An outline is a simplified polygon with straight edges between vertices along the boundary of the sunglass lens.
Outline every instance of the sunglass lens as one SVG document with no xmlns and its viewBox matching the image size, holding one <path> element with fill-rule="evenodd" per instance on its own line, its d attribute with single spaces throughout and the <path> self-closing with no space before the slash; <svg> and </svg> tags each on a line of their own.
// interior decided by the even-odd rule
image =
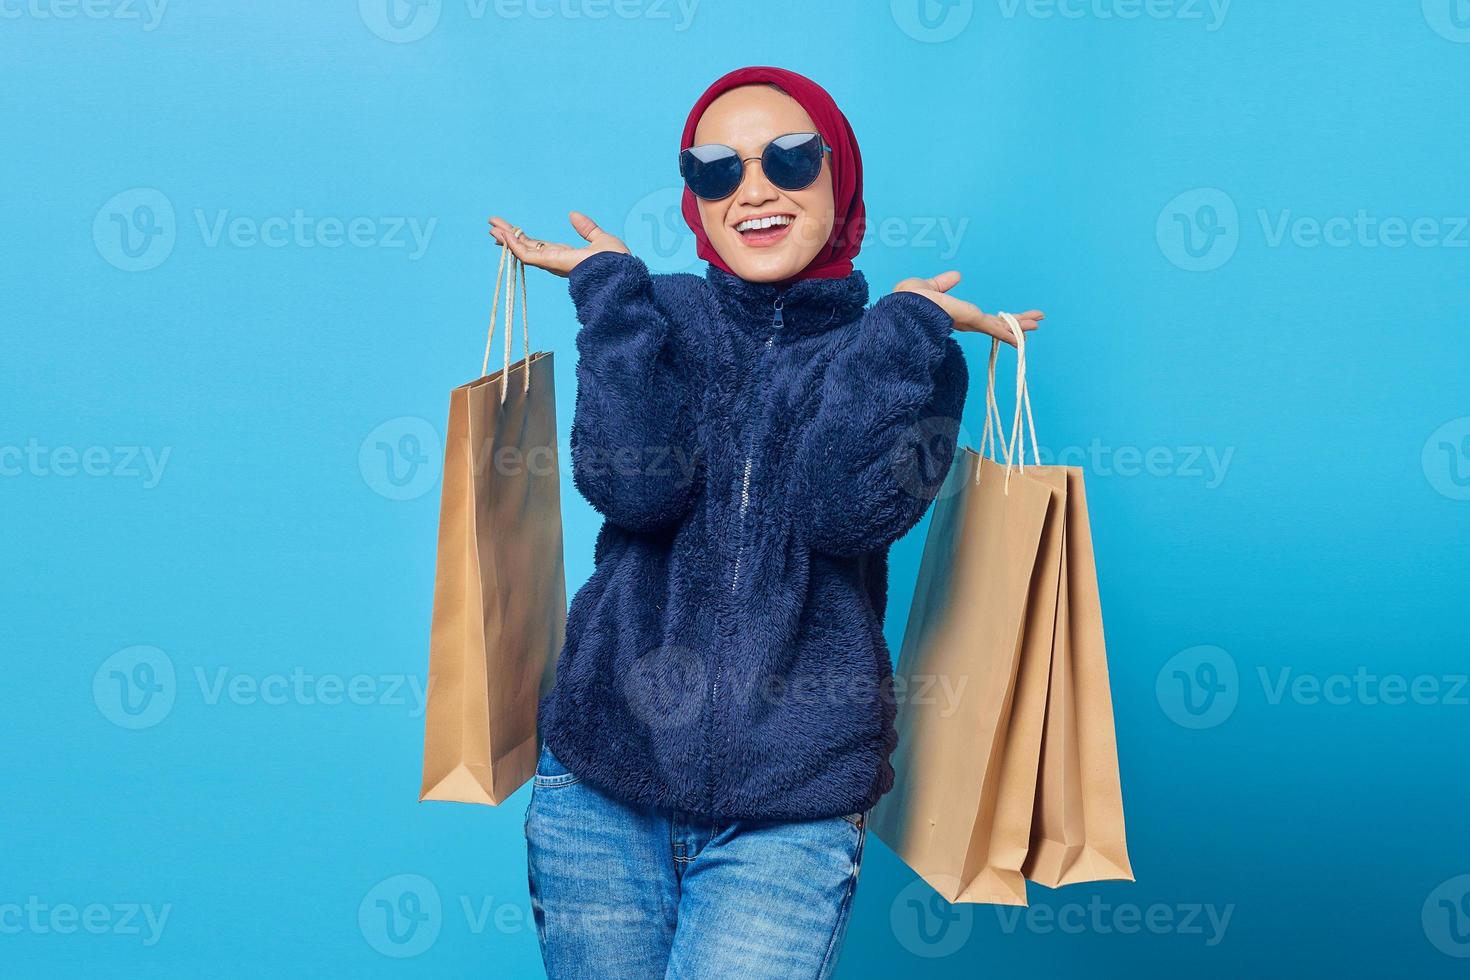
<svg viewBox="0 0 1470 980">
<path fill-rule="evenodd" d="M 687 185 L 696 196 L 706 200 L 718 200 L 728 196 L 736 190 L 742 178 L 742 164 L 737 153 L 731 147 L 715 144 L 688 147 L 680 153 L 680 171 Z"/>
<path fill-rule="evenodd" d="M 763 154 L 762 165 L 766 176 L 779 187 L 785 190 L 800 190 L 812 184 L 820 174 L 823 154 L 822 138 L 816 133 L 796 133 L 779 137 L 768 144 Z"/>
</svg>

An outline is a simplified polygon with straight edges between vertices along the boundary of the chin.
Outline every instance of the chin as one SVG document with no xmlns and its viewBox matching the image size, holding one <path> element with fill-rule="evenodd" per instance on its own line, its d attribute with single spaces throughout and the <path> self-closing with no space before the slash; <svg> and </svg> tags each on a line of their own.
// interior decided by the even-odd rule
<svg viewBox="0 0 1470 980">
<path fill-rule="evenodd" d="M 792 248 L 753 248 L 738 241 L 722 242 L 717 251 L 734 273 L 745 281 L 761 283 L 773 283 L 791 279 L 808 266 L 815 257 L 816 253 Z"/>
</svg>

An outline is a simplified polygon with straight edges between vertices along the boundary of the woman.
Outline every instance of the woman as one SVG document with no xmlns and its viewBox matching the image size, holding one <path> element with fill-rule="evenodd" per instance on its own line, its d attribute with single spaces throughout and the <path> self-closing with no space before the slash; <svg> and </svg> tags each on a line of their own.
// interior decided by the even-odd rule
<svg viewBox="0 0 1470 980">
<path fill-rule="evenodd" d="M 869 309 L 866 279 L 852 268 L 864 228 L 861 156 L 848 122 L 824 90 L 799 74 L 773 68 L 745 68 L 722 77 L 694 104 L 682 138 L 683 212 L 709 265 L 706 275 L 656 275 L 584 214 L 570 214 L 584 247 L 539 241 L 497 217 L 491 232 L 528 264 L 568 277 L 579 320 L 578 392 L 571 441 L 575 485 L 606 518 L 595 544 L 595 570 L 571 603 L 555 687 L 539 705 L 543 748 L 526 817 L 531 895 L 544 960 L 550 977 L 826 977 L 835 965 L 860 867 L 869 808 L 893 785 L 894 708 L 889 650 L 883 637 L 888 547 L 920 519 L 950 464 L 969 376 L 952 328 L 1009 338 L 1000 320 L 949 294 L 960 274 L 906 280 Z M 1021 322 L 1033 329 L 1043 314 L 1031 310 Z"/>
</svg>

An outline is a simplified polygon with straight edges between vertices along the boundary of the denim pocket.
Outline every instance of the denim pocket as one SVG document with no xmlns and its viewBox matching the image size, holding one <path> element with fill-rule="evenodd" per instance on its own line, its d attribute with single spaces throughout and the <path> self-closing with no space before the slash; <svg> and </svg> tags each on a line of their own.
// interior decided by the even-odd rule
<svg viewBox="0 0 1470 980">
<path fill-rule="evenodd" d="M 534 779 L 535 786 L 548 788 L 566 786 L 578 782 L 580 778 L 565 767 L 552 753 L 548 743 L 543 744 L 537 764 Z"/>
</svg>

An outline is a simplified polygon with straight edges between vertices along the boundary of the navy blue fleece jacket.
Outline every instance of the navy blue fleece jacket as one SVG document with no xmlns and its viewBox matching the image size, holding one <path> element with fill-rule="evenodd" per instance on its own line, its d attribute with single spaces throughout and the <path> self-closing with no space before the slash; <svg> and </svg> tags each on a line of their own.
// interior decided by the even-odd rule
<svg viewBox="0 0 1470 980">
<path fill-rule="evenodd" d="M 567 768 L 622 800 L 732 818 L 801 820 L 868 810 L 892 785 L 895 711 L 890 654 L 883 635 L 889 546 L 920 519 L 950 466 L 968 383 L 967 369 L 948 314 L 926 297 L 898 292 L 868 307 L 868 286 L 860 271 L 840 280 L 805 279 L 784 287 L 746 282 L 711 265 L 705 275 L 652 275 L 631 255 L 602 252 L 583 261 L 570 273 L 570 289 L 579 320 L 576 406 L 571 439 L 574 484 L 606 518 L 595 542 L 593 574 L 572 599 L 554 687 L 539 704 L 541 733 Z"/>
</svg>

